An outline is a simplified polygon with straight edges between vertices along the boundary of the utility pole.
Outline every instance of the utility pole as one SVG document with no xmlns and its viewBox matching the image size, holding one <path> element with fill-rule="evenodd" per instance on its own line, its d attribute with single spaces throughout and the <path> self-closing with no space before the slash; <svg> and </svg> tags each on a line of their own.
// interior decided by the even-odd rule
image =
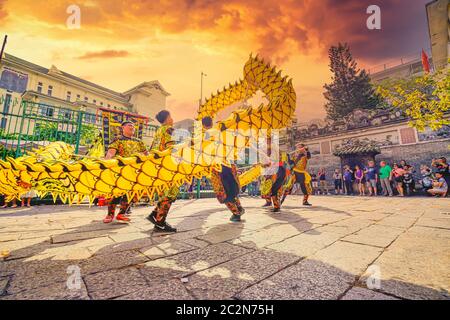
<svg viewBox="0 0 450 320">
<path fill-rule="evenodd" d="M 7 39 L 8 36 L 6 34 L 3 41 L 3 43 L 0 53 L 0 63 L 1 63 L 5 47 L 6 47 Z"/>
<path fill-rule="evenodd" d="M 206 77 L 207 75 L 202 70 L 201 75 L 201 89 L 199 103 L 199 108 L 202 105 L 203 101 L 203 79 L 204 75 Z M 202 179 L 197 179 L 197 189 L 196 191 L 197 195 L 197 199 L 200 199 L 200 186 Z"/>
<path fill-rule="evenodd" d="M 201 72 L 201 91 L 200 95 L 199 106 L 201 106 L 203 102 L 203 79 L 204 75 L 205 77 L 208 75 L 203 72 Z"/>
</svg>

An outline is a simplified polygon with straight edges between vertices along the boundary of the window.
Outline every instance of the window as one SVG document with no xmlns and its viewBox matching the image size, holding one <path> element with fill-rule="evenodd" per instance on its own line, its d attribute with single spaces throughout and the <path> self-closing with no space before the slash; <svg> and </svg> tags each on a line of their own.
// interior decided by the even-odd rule
<svg viewBox="0 0 450 320">
<path fill-rule="evenodd" d="M 4 101 L 3 110 L 3 114 L 9 114 L 10 106 L 12 98 L 11 94 L 6 94 L 6 97 Z"/>
<path fill-rule="evenodd" d="M 52 96 L 53 86 L 48 86 L 48 96 Z"/>
<path fill-rule="evenodd" d="M 103 106 L 103 102 L 100 102 L 100 106 Z"/>
<path fill-rule="evenodd" d="M 66 120 L 70 120 L 72 117 L 72 112 L 69 110 L 63 110 L 62 113 L 63 118 Z"/>
<path fill-rule="evenodd" d="M 106 106 L 109 108 L 111 108 L 111 105 L 109 104 Z"/>
<path fill-rule="evenodd" d="M 96 115 L 94 114 L 85 114 L 84 117 L 85 115 L 85 120 L 86 122 L 95 124 L 96 122 Z"/>
<path fill-rule="evenodd" d="M 38 82 L 37 91 L 37 92 L 42 93 L 43 83 L 42 82 Z"/>
<path fill-rule="evenodd" d="M 55 110 L 51 107 L 44 105 L 40 105 L 39 108 L 40 114 L 49 117 L 53 117 L 54 111 Z"/>
<path fill-rule="evenodd" d="M 87 102 L 88 102 L 88 97 L 84 97 L 84 101 Z"/>
<path fill-rule="evenodd" d="M 97 101 L 96 100 L 95 98 L 93 101 L 93 102 L 95 105 Z"/>
<path fill-rule="evenodd" d="M 78 93 L 77 95 L 77 100 L 78 102 L 81 98 L 81 97 Z"/>
<path fill-rule="evenodd" d="M 2 129 L 6 129 L 7 123 L 7 118 L 3 118 L 1 119 L 0 128 Z"/>
<path fill-rule="evenodd" d="M 66 100 L 70 102 L 71 100 L 71 92 L 69 91 L 68 90 Z"/>
</svg>

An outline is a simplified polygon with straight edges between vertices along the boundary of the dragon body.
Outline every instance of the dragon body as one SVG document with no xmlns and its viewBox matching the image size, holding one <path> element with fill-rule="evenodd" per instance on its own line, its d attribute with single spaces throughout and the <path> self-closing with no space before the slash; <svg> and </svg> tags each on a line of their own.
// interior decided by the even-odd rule
<svg viewBox="0 0 450 320">
<path fill-rule="evenodd" d="M 215 117 L 219 111 L 251 97 L 260 89 L 270 102 L 254 108 L 249 107 L 235 111 L 225 120 L 217 122 L 213 128 L 216 133 L 212 139 L 206 139 L 204 135 L 196 135 L 183 143 L 175 145 L 163 151 L 152 150 L 148 155 L 136 155 L 126 158 L 118 158 L 107 160 L 91 157 L 72 159 L 73 148 L 61 142 L 54 143 L 30 154 L 16 159 L 10 158 L 0 162 L 0 192 L 10 199 L 20 197 L 31 186 L 41 195 L 52 194 L 55 200 L 58 196 L 63 202 L 77 203 L 88 199 L 90 203 L 98 196 L 109 197 L 127 195 L 129 199 L 149 195 L 191 182 L 193 178 L 199 178 L 211 175 L 211 170 L 221 170 L 222 165 L 230 165 L 230 160 L 235 160 L 240 151 L 247 147 L 250 139 L 257 138 L 262 130 L 282 129 L 290 125 L 296 106 L 296 96 L 291 80 L 281 76 L 281 72 L 257 57 L 250 57 L 244 67 L 244 78 L 240 80 L 207 99 L 205 103 L 199 107 L 197 119 L 201 120 L 205 116 Z M 261 175 L 261 165 L 256 165 L 240 176 L 241 185 L 246 185 Z"/>
</svg>

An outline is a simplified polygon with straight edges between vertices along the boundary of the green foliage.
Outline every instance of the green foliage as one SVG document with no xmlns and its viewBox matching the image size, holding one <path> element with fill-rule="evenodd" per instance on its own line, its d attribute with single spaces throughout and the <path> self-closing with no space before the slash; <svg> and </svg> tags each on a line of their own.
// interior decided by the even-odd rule
<svg viewBox="0 0 450 320">
<path fill-rule="evenodd" d="M 332 79 L 332 83 L 324 85 L 325 90 L 324 97 L 329 101 L 324 105 L 327 112 L 327 117 L 332 120 L 340 120 L 356 109 L 372 109 L 376 107 L 380 101 L 379 97 L 376 93 L 374 87 L 371 85 L 369 76 L 365 70 L 361 70 L 357 68 L 357 64 L 350 53 L 350 49 L 348 45 L 339 43 L 338 46 L 332 46 L 329 50 L 330 66 L 330 70 L 333 74 Z"/>
<path fill-rule="evenodd" d="M 89 125 L 82 125 L 81 129 L 80 144 L 81 145 L 87 146 L 88 145 L 93 144 L 99 135 L 99 130 L 96 125 L 91 124 L 87 124 Z"/>
<path fill-rule="evenodd" d="M 6 157 L 10 157 L 15 158 L 15 154 L 16 154 L 15 150 L 8 149 L 2 144 L 0 144 L 0 159 L 5 159 Z"/>
<path fill-rule="evenodd" d="M 450 125 L 450 119 L 443 116 L 449 112 L 450 104 L 450 68 L 433 74 L 427 74 L 409 79 L 400 79 L 385 81 L 377 88 L 377 92 L 385 99 L 385 102 L 402 111 L 411 118 L 410 125 L 421 131 L 428 127 L 435 131 L 445 125 Z"/>
</svg>

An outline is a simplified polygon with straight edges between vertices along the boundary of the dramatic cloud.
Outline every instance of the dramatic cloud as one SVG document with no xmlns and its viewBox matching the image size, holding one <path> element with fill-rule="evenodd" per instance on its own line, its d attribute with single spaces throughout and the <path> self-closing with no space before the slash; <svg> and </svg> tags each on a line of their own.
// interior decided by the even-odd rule
<svg viewBox="0 0 450 320">
<path fill-rule="evenodd" d="M 129 56 L 129 52 L 125 51 L 107 50 L 103 50 L 105 51 L 95 52 L 88 52 L 78 58 L 78 59 L 85 60 L 91 59 L 106 58 L 112 58 L 125 57 Z"/>
<path fill-rule="evenodd" d="M 3 19 L 4 21 L 7 16 L 7 12 L 4 7 L 5 5 L 6 0 L 0 0 L 0 23 L 1 25 L 3 21 Z"/>
<path fill-rule="evenodd" d="M 241 66 L 250 52 L 258 53 L 266 59 L 275 63 L 293 78 L 298 88 L 299 112 L 311 118 L 314 112 L 323 113 L 323 84 L 329 81 L 328 60 L 327 52 L 329 47 L 340 42 L 347 42 L 360 66 L 370 67 L 413 54 L 418 56 L 422 48 L 427 49 L 429 45 L 425 5 L 429 0 L 397 0 L 383 1 L 363 0 L 175 0 L 170 1 L 76 0 L 81 10 L 81 30 L 69 30 L 66 25 L 68 7 L 73 4 L 73 0 L 54 0 L 49 6 L 47 0 L 31 0 L 11 1 L 0 0 L 0 25 L 6 14 L 9 18 L 3 20 L 2 30 L 11 35 L 8 50 L 28 60 L 46 65 L 52 65 L 56 57 L 59 68 L 75 73 L 90 74 L 93 80 L 119 91 L 131 88 L 139 82 L 158 79 L 172 94 L 170 102 L 185 114 L 194 114 L 200 91 L 199 77 L 201 70 L 209 74 L 203 87 L 205 95 L 242 76 Z M 381 9 L 381 30 L 367 30 L 367 6 L 377 3 Z M 114 61 L 114 68 L 111 68 L 111 58 L 123 57 Z M 95 66 L 89 62 L 96 58 Z"/>
</svg>

